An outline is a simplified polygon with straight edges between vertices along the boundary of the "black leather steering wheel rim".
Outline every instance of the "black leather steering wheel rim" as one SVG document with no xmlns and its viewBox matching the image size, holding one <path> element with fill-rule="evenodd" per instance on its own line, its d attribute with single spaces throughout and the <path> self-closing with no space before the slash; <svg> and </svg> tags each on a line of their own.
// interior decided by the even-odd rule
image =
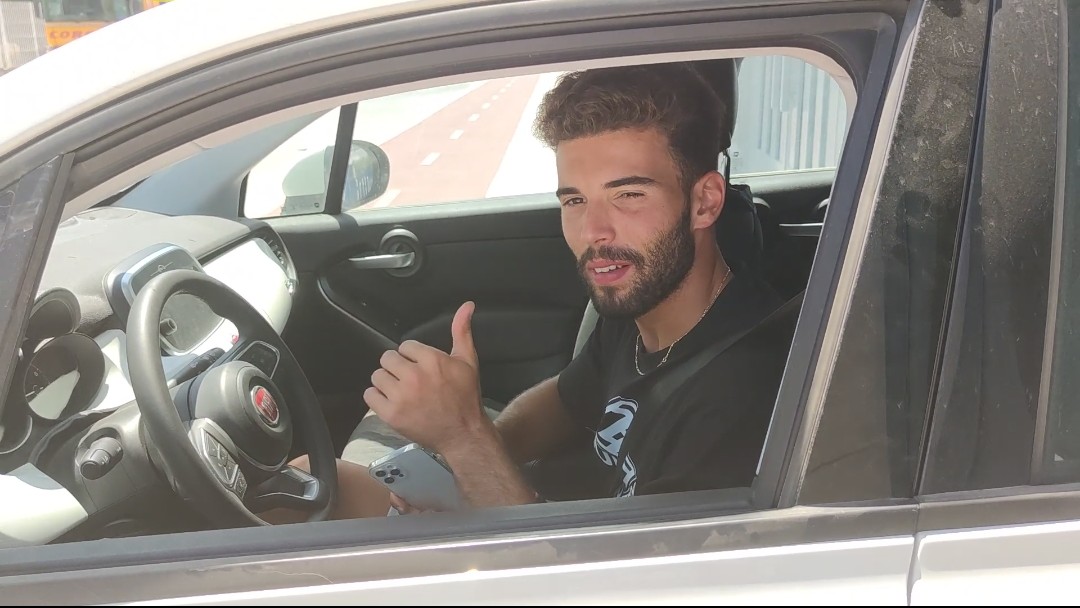
<svg viewBox="0 0 1080 608">
<path fill-rule="evenodd" d="M 159 328 L 162 311 L 169 298 L 177 294 L 190 294 L 203 300 L 215 314 L 232 322 L 237 328 L 240 339 L 238 347 L 254 339 L 271 344 L 279 353 L 278 371 L 287 381 L 282 389 L 288 392 L 288 407 L 296 421 L 296 429 L 308 451 L 312 476 L 317 480 L 318 494 L 307 521 L 326 520 L 337 498 L 336 459 L 328 427 L 314 392 L 299 365 L 280 337 L 261 314 L 237 293 L 213 277 L 193 270 L 171 270 L 155 276 L 137 293 L 127 320 L 127 361 L 132 386 L 148 446 L 157 457 L 156 461 L 179 494 L 187 499 L 210 520 L 225 527 L 269 524 L 248 507 L 239 497 L 221 485 L 189 439 L 189 424 L 183 420 L 167 384 L 162 363 Z M 231 356 L 231 352 L 221 358 L 223 363 Z"/>
</svg>

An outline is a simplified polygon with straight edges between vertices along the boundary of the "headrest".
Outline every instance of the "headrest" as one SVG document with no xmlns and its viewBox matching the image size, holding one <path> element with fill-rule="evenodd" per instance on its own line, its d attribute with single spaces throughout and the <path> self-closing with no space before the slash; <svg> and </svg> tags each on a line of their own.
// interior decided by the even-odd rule
<svg viewBox="0 0 1080 608">
<path fill-rule="evenodd" d="M 721 150 L 727 150 L 730 146 L 736 121 L 738 102 L 737 67 L 735 59 L 717 59 L 715 60 L 697 61 L 689 63 L 711 87 L 723 105 L 723 112 L 720 117 L 726 128 L 720 135 L 721 139 Z"/>
<path fill-rule="evenodd" d="M 764 246 L 763 229 L 749 187 L 745 185 L 729 185 L 726 194 L 724 207 L 715 225 L 717 241 L 725 260 L 734 271 L 751 272 L 759 272 Z"/>
</svg>

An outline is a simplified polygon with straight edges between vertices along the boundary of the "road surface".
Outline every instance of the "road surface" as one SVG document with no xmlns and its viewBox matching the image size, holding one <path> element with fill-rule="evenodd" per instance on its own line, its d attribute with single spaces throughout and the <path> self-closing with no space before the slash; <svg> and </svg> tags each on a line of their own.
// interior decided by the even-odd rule
<svg viewBox="0 0 1080 608">
<path fill-rule="evenodd" d="M 387 193 L 357 210 L 429 204 L 521 194 L 553 192 L 557 186 L 553 152 L 534 138 L 531 127 L 543 95 L 555 84 L 558 74 L 542 74 L 436 87 L 385 96 L 359 103 L 353 138 L 377 144 L 387 153 L 391 168 Z M 285 174 L 300 160 L 333 144 L 337 126 L 338 110 L 325 114 L 288 141 L 255 168 L 249 180 L 245 209 L 251 217 L 278 215 L 283 199 L 281 184 Z"/>
</svg>

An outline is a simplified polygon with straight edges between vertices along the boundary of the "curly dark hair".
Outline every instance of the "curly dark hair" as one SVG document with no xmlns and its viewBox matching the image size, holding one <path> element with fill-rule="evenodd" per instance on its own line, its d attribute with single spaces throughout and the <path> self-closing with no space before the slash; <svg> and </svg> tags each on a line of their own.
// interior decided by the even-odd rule
<svg viewBox="0 0 1080 608">
<path fill-rule="evenodd" d="M 723 102 L 694 67 L 685 63 L 658 64 L 592 69 L 564 74 L 544 98 L 534 124 L 535 136 L 553 149 L 561 142 L 618 130 L 655 128 L 667 136 L 672 156 L 679 170 L 682 184 L 688 191 L 701 176 L 717 167 L 718 156 L 726 145 L 726 137 L 722 137 Z"/>
</svg>

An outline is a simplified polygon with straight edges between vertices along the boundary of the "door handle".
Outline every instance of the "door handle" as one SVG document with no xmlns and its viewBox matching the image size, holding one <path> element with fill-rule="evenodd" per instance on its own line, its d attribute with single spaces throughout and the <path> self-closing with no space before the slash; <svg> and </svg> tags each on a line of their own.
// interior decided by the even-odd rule
<svg viewBox="0 0 1080 608">
<path fill-rule="evenodd" d="M 407 268 L 413 265 L 416 256 L 415 252 L 404 252 L 402 253 L 394 253 L 355 257 L 349 258 L 349 261 L 353 268 L 360 269 L 378 269 L 382 270 Z"/>
</svg>

